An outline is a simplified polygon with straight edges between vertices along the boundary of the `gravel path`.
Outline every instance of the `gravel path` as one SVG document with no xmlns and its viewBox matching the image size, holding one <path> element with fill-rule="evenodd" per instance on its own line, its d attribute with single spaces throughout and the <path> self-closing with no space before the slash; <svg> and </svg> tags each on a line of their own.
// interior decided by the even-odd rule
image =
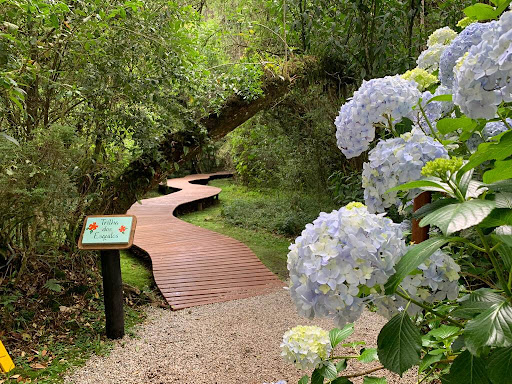
<svg viewBox="0 0 512 384">
<path fill-rule="evenodd" d="M 65 383 L 90 384 L 165 384 L 170 383 L 199 384 L 259 384 L 284 379 L 293 384 L 304 374 L 282 360 L 279 346 L 284 332 L 295 325 L 315 324 L 329 330 L 334 324 L 328 320 L 309 321 L 298 316 L 286 290 L 279 290 L 266 295 L 223 303 L 218 303 L 176 312 L 164 309 L 147 307 L 148 318 L 136 331 L 136 338 L 126 337 L 118 342 L 108 357 L 92 357 L 87 364 L 66 378 Z M 368 347 L 374 347 L 379 330 L 387 321 L 375 313 L 365 312 L 357 323 L 350 341 L 365 340 Z M 413 384 L 416 376 L 412 373 L 401 378 L 386 371 L 389 383 Z M 355 364 L 347 370 L 353 373 L 361 370 L 362 366 Z M 354 383 L 362 383 L 362 379 L 357 378 Z"/>
</svg>

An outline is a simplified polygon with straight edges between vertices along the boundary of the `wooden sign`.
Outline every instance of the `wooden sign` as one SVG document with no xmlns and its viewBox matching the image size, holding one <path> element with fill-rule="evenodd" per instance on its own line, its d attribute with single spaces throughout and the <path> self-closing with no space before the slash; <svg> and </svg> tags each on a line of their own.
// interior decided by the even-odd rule
<svg viewBox="0 0 512 384">
<path fill-rule="evenodd" d="M 7 351 L 1 341 L 0 342 L 0 371 L 7 373 L 8 372 L 15 368 L 15 366 Z"/>
<path fill-rule="evenodd" d="M 126 249 L 132 247 L 136 224 L 136 217 L 132 215 L 96 215 L 92 216 L 87 216 L 84 221 L 84 224 L 78 245 L 79 249 L 88 250 Z"/>
</svg>

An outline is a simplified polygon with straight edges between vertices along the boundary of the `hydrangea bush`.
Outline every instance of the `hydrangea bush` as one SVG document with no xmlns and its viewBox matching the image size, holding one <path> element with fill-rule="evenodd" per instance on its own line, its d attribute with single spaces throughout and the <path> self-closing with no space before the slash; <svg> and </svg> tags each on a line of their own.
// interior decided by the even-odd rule
<svg viewBox="0 0 512 384">
<path fill-rule="evenodd" d="M 302 368 L 312 369 L 311 383 L 351 383 L 350 377 L 364 376 L 364 383 L 385 383 L 385 379 L 368 376 L 384 368 L 400 374 L 413 367 L 418 371 L 418 382 L 504 384 L 510 382 L 512 347 L 512 11 L 506 11 L 508 3 L 496 0 L 493 5 L 475 4 L 465 10 L 468 16 L 457 25 L 463 29 L 459 35 L 448 27 L 437 30 L 427 40 L 428 49 L 418 58 L 418 68 L 401 75 L 365 81 L 348 102 L 343 104 L 335 121 L 338 146 L 348 159 L 369 150 L 372 140 L 378 140 L 362 169 L 365 204 L 355 202 L 330 213 L 323 213 L 301 233 L 289 249 L 290 294 L 300 314 L 309 317 L 329 317 L 338 327 L 327 333 L 316 328 L 298 327 L 286 333 L 281 345 L 284 358 Z M 368 304 L 390 320 L 379 333 L 376 349 L 364 348 L 346 356 L 336 356 L 335 347 L 352 333 L 354 324 Z M 378 359 L 383 366 L 350 375 L 343 373 L 349 359 L 369 362 Z M 386 216 L 385 209 L 401 205 L 402 222 L 395 222 Z M 410 209 L 419 194 L 432 203 Z M 412 234 L 421 243 L 413 244 L 408 236 L 409 219 L 413 221 Z M 421 227 L 430 228 L 427 238 L 418 236 Z M 311 380 L 306 374 L 298 383 L 307 384 Z M 434 80 L 438 68 L 441 84 Z"/>
</svg>

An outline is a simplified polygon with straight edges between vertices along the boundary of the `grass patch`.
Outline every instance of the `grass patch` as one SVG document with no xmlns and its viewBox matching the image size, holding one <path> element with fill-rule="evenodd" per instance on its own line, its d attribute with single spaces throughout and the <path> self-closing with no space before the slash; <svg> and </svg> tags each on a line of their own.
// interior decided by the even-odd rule
<svg viewBox="0 0 512 384">
<path fill-rule="evenodd" d="M 306 223 L 313 221 L 321 210 L 320 206 L 331 204 L 334 210 L 334 203 L 326 198 L 314 200 L 312 196 L 300 196 L 290 193 L 269 189 L 254 189 L 241 186 L 228 179 L 212 180 L 209 185 L 221 188 L 220 200 L 221 204 L 210 207 L 204 210 L 188 214 L 180 217 L 185 221 L 204 228 L 224 234 L 245 243 L 268 268 L 282 279 L 286 279 L 288 275 L 286 263 L 288 248 L 295 235 L 303 229 Z"/>
<path fill-rule="evenodd" d="M 122 250 L 120 253 L 121 269 L 123 282 L 142 291 L 149 291 L 154 285 L 152 273 L 141 259 L 132 254 L 130 251 Z"/>
</svg>

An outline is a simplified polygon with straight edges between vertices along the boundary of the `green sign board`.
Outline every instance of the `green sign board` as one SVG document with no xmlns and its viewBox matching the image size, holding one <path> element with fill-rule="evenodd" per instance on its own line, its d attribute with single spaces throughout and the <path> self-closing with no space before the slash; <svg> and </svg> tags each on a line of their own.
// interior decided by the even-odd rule
<svg viewBox="0 0 512 384">
<path fill-rule="evenodd" d="M 81 242 L 83 245 L 102 244 L 117 244 L 121 245 L 129 243 L 132 230 L 133 221 L 133 217 L 127 216 L 113 216 L 101 217 L 89 216 L 86 220 L 83 235 Z"/>
</svg>

